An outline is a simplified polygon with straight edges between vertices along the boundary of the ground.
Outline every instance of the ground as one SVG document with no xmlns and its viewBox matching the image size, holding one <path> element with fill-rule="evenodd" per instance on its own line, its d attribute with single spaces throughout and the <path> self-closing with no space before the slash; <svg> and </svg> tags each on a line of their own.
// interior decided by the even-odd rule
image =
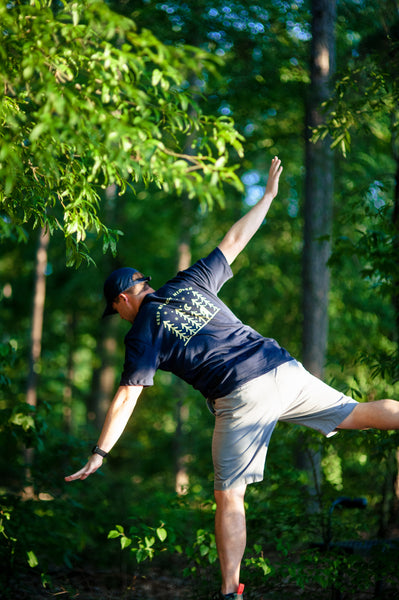
<svg viewBox="0 0 399 600">
<path fill-rule="evenodd" d="M 168 575 L 154 570 L 146 576 L 133 575 L 129 576 L 118 574 L 115 570 L 105 571 L 96 571 L 88 569 L 74 569 L 72 570 L 57 570 L 50 574 L 51 580 L 51 586 L 45 589 L 38 577 L 28 574 L 19 577 L 18 581 L 14 581 L 5 596 L 0 590 L 0 600 L 45 600 L 178 600 L 182 599 L 193 600 L 209 600 L 212 594 L 205 591 L 207 584 L 196 586 L 195 581 L 181 577 Z M 299 589 L 282 582 L 271 590 L 248 589 L 244 600 L 293 600 L 297 599 L 316 600 L 328 600 L 335 598 L 330 589 Z M 367 593 L 357 594 L 344 594 L 340 600 L 371 600 L 376 597 L 372 587 Z M 398 590 L 387 589 L 377 598 L 387 600 L 398 600 Z"/>
<path fill-rule="evenodd" d="M 66 600 L 138 600 L 151 599 L 155 600 L 170 598 L 187 598 L 187 583 L 183 578 L 169 577 L 154 573 L 152 578 L 135 575 L 128 577 L 113 571 L 98 571 L 75 569 L 67 571 L 60 570 L 50 573 L 51 585 L 44 589 L 41 581 L 37 578 L 27 575 L 20 577 L 18 582 L 13 583 L 8 597 L 12 600 L 49 600 L 53 599 Z"/>
<path fill-rule="evenodd" d="M 6 589 L 0 582 L 0 600 L 203 600 L 210 600 L 219 585 L 219 572 L 215 565 L 206 569 L 199 567 L 196 573 L 189 577 L 183 576 L 183 570 L 186 565 L 179 556 L 174 558 L 168 555 L 161 560 L 146 561 L 138 565 L 135 561 L 99 568 L 96 563 L 89 564 L 87 558 L 79 567 L 71 568 L 53 566 L 43 577 L 39 570 L 15 568 L 14 574 Z M 333 581 L 347 582 L 346 591 L 339 596 L 325 582 L 325 565 L 332 569 L 335 562 L 334 554 L 327 556 L 323 567 L 322 561 L 313 562 L 309 568 L 300 572 L 309 576 L 305 579 L 301 578 L 302 585 L 295 584 L 293 579 L 287 579 L 284 570 L 272 577 L 265 577 L 256 570 L 252 572 L 250 567 L 243 566 L 243 580 L 246 585 L 245 600 L 369 600 L 376 598 L 383 600 L 399 600 L 399 577 L 396 569 L 398 553 L 395 549 L 395 555 L 390 557 L 395 571 L 381 583 L 378 595 L 375 594 L 375 580 L 382 579 L 380 570 L 367 571 L 367 562 L 359 563 L 360 569 L 356 570 L 356 562 L 351 565 L 345 562 L 340 568 L 338 579 Z M 295 563 L 295 557 L 285 557 L 282 564 L 292 567 Z M 368 590 L 361 593 L 354 591 L 353 585 L 357 585 Z M 379 556 L 386 562 L 389 556 L 382 552 Z M 4 565 L 0 565 L 0 576 L 5 574 Z M 273 563 L 277 567 L 277 560 L 275 556 Z"/>
</svg>

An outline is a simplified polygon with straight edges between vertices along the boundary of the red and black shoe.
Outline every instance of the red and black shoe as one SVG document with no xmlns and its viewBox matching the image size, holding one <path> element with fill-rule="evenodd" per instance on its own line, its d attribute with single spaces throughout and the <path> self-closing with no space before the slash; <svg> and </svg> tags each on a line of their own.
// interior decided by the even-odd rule
<svg viewBox="0 0 399 600">
<path fill-rule="evenodd" d="M 214 595 L 212 600 L 244 600 L 243 591 L 244 593 L 244 584 L 240 583 L 237 592 L 226 594 L 222 594 L 220 591 Z"/>
</svg>

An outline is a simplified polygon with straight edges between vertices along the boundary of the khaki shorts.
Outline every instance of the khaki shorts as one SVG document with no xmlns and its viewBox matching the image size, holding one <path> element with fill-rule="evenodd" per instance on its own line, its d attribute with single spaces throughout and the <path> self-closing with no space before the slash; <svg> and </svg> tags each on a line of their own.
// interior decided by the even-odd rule
<svg viewBox="0 0 399 600">
<path fill-rule="evenodd" d="M 334 389 L 306 371 L 296 360 L 292 360 L 245 384 L 225 397 L 208 402 L 208 406 L 215 416 L 215 425 L 212 446 L 216 490 L 223 490 L 263 480 L 267 450 L 273 430 L 278 421 L 288 422 L 311 427 L 328 437 L 336 433 L 336 429 L 355 407 L 357 402 Z"/>
</svg>

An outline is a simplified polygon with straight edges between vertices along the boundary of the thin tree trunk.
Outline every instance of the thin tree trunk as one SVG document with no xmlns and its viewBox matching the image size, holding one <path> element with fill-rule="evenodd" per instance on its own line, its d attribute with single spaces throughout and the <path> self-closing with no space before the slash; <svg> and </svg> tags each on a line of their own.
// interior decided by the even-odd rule
<svg viewBox="0 0 399 600">
<path fill-rule="evenodd" d="M 41 355 L 43 324 L 46 289 L 46 277 L 47 255 L 49 240 L 50 238 L 49 231 L 42 229 L 40 233 L 36 256 L 36 260 L 34 290 L 30 344 L 29 367 L 27 380 L 26 403 L 35 408 L 37 407 L 37 388 L 39 365 Z M 34 483 L 32 479 L 31 467 L 33 463 L 34 455 L 34 448 L 24 448 L 24 454 L 26 482 L 23 492 L 24 499 L 28 499 L 34 497 Z"/>
<path fill-rule="evenodd" d="M 315 144 L 310 141 L 313 129 L 324 122 L 321 103 L 330 96 L 331 78 L 334 72 L 335 39 L 334 30 L 336 11 L 336 0 L 312 0 L 312 21 L 311 72 L 311 84 L 307 107 L 306 149 L 305 210 L 303 270 L 303 343 L 302 356 L 305 367 L 316 376 L 323 377 L 328 335 L 328 302 L 330 278 L 327 264 L 330 254 L 331 244 L 333 188 L 334 171 L 333 166 L 333 154 L 330 146 L 331 142 L 328 138 L 319 141 Z"/>
<path fill-rule="evenodd" d="M 92 422 L 97 430 L 101 429 L 107 411 L 109 407 L 110 401 L 113 397 L 115 392 L 115 376 L 116 372 L 115 365 L 115 355 L 117 348 L 116 334 L 117 326 L 117 319 L 109 318 L 106 323 L 102 323 L 99 337 L 97 342 L 96 355 L 99 361 L 99 365 L 94 369 L 92 380 L 92 393 L 89 399 L 87 416 L 89 421 Z"/>
<path fill-rule="evenodd" d="M 189 409 L 184 400 L 186 385 L 183 381 L 176 378 L 174 384 L 175 389 L 174 392 L 178 400 L 176 404 L 176 428 L 174 438 L 175 476 L 175 490 L 178 495 L 182 495 L 186 493 L 189 485 L 189 478 L 187 470 L 187 466 L 189 457 L 184 450 L 184 434 L 183 430 L 184 424 L 189 418 Z M 191 265 L 191 254 L 189 238 L 190 238 L 189 227 L 185 230 L 183 226 L 183 238 L 179 245 L 178 252 L 178 271 L 186 269 Z M 184 198 L 184 202 L 185 210 L 183 216 L 183 220 L 186 224 L 187 217 L 190 212 L 187 205 L 192 203 L 188 198 Z"/>
<path fill-rule="evenodd" d="M 306 166 L 304 223 L 303 282 L 303 315 L 302 360 L 306 368 L 317 377 L 323 378 L 328 336 L 328 310 L 330 279 L 328 264 L 331 248 L 333 188 L 334 173 L 331 140 L 327 138 L 314 144 L 311 140 L 313 129 L 323 123 L 324 118 L 321 105 L 330 95 L 331 80 L 335 67 L 335 40 L 336 0 L 312 0 L 312 38 L 310 64 L 311 82 L 309 95 L 306 108 L 306 127 L 305 156 Z M 321 451 L 302 451 L 304 439 L 300 439 L 297 459 L 297 464 L 309 474 L 307 490 L 311 500 L 308 505 L 309 511 L 313 512 L 318 509 L 321 478 Z"/>
<path fill-rule="evenodd" d="M 64 431 L 69 434 L 72 430 L 72 401 L 74 377 L 74 346 L 77 321 L 76 311 L 74 309 L 73 312 L 67 314 L 67 327 L 66 336 L 68 352 L 66 371 L 66 379 L 63 396 L 63 419 Z"/>
<path fill-rule="evenodd" d="M 110 317 L 98 322 L 100 333 L 97 341 L 96 356 L 98 359 L 99 363 L 93 371 L 91 388 L 92 392 L 88 400 L 87 413 L 88 420 L 95 425 L 96 430 L 101 429 L 105 416 L 115 392 L 115 379 L 116 375 L 115 360 L 115 355 L 117 348 L 117 339 L 118 319 Z M 114 222 L 117 205 L 117 185 L 110 185 L 106 191 L 106 221 L 110 223 Z M 121 266 L 112 259 L 109 262 L 109 272 Z M 121 199 L 118 199 L 118 210 L 121 211 Z M 106 273 L 104 278 L 110 273 Z"/>
<path fill-rule="evenodd" d="M 181 495 L 187 492 L 189 481 L 187 466 L 189 460 L 189 456 L 185 450 L 183 424 L 189 420 L 189 408 L 184 401 L 186 385 L 182 380 L 176 379 L 174 384 L 175 388 L 174 392 L 178 400 L 176 406 L 176 429 L 174 439 L 175 473 L 175 490 L 177 494 Z M 182 205 L 181 220 L 180 224 L 181 230 L 177 261 L 178 271 L 187 269 L 191 264 L 192 255 L 191 252 L 191 232 L 194 219 L 194 209 L 192 200 L 185 193 L 182 197 Z M 192 140 L 193 136 L 189 136 L 185 145 L 184 153 L 188 154 L 192 153 Z M 195 114 L 193 110 L 190 116 L 193 118 Z"/>
</svg>

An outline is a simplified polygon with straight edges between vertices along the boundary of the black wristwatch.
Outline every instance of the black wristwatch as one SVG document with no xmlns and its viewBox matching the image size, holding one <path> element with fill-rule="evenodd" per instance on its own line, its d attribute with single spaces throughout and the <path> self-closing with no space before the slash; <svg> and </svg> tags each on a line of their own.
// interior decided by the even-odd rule
<svg viewBox="0 0 399 600">
<path fill-rule="evenodd" d="M 96 445 L 97 446 L 94 446 L 92 450 L 92 454 L 98 454 L 104 458 L 109 454 L 103 450 Z"/>
</svg>

